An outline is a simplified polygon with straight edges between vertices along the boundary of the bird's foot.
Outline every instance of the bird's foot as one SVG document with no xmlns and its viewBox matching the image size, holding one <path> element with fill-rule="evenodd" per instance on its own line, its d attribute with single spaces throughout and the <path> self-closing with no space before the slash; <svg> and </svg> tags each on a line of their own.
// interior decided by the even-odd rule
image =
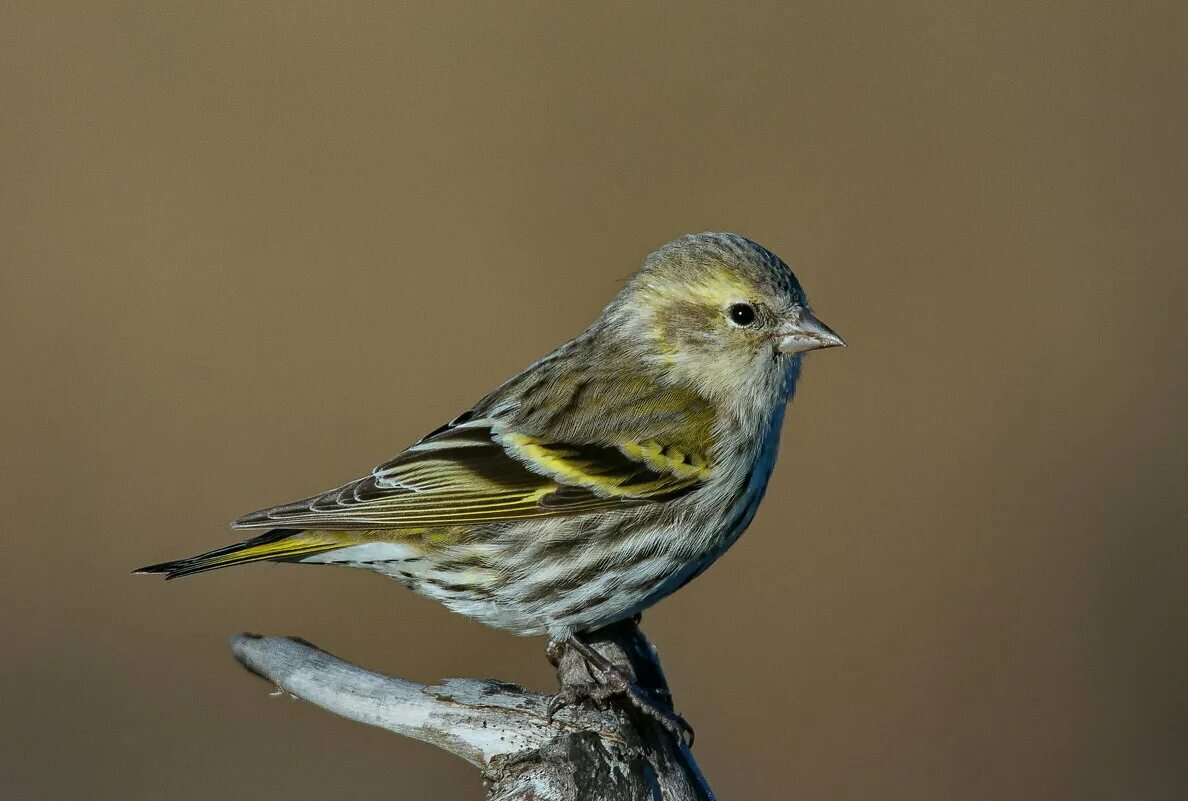
<svg viewBox="0 0 1188 801">
<path fill-rule="evenodd" d="M 559 664 L 565 649 L 571 647 L 582 656 L 595 682 L 565 685 L 550 699 L 546 712 L 547 719 L 551 722 L 553 715 L 561 708 L 589 700 L 601 708 L 612 697 L 625 696 L 633 706 L 657 722 L 673 735 L 691 747 L 696 733 L 689 723 L 672 709 L 670 704 L 661 703 L 648 691 L 638 685 L 633 674 L 626 668 L 612 663 L 590 645 L 572 635 L 566 642 L 550 642 L 546 652 L 549 659 L 555 666 Z"/>
<path fill-rule="evenodd" d="M 624 695 L 640 711 L 657 722 L 671 734 L 691 748 L 695 738 L 695 731 L 689 723 L 672 709 L 671 704 L 665 704 L 657 700 L 652 693 L 638 685 L 628 671 L 617 665 L 610 665 L 610 672 L 601 676 L 603 690 L 611 696 Z"/>
<path fill-rule="evenodd" d="M 606 701 L 617 693 L 604 685 L 593 682 L 588 683 L 568 684 L 559 689 L 549 700 L 546 709 L 546 721 L 551 723 L 557 711 L 567 707 L 589 702 L 600 708 L 605 708 Z"/>
</svg>

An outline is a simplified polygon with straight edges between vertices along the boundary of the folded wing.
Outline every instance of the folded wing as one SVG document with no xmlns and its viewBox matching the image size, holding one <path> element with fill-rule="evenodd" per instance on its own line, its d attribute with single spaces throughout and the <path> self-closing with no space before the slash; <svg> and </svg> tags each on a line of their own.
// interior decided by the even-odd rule
<svg viewBox="0 0 1188 801">
<path fill-rule="evenodd" d="M 590 513 L 673 499 L 700 487 L 711 470 L 704 455 L 668 446 L 653 440 L 605 445 L 560 443 L 500 428 L 489 420 L 467 421 L 438 430 L 365 478 L 310 498 L 249 514 L 232 523 L 235 528 L 291 528 L 333 530 L 418 528 L 503 522 Z"/>
</svg>

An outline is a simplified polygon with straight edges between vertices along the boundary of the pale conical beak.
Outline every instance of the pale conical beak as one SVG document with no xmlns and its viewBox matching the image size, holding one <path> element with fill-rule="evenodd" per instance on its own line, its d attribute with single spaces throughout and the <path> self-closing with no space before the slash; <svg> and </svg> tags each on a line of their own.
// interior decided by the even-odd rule
<svg viewBox="0 0 1188 801">
<path fill-rule="evenodd" d="M 845 346 L 844 340 L 806 309 L 797 320 L 786 325 L 780 330 L 779 351 L 786 354 L 800 353 L 818 349 Z"/>
</svg>

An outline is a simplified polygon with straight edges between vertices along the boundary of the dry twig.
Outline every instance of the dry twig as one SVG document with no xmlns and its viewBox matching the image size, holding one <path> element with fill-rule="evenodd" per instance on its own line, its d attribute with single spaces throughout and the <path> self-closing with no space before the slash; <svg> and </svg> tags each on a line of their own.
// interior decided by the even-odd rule
<svg viewBox="0 0 1188 801">
<path fill-rule="evenodd" d="M 490 680 L 451 679 L 429 686 L 377 674 L 339 659 L 300 639 L 244 635 L 232 638 L 231 649 L 243 666 L 289 693 L 333 713 L 436 745 L 480 767 L 487 782 L 489 801 L 712 801 L 713 796 L 688 747 L 652 718 L 623 699 L 615 698 L 602 710 L 586 704 L 566 707 L 547 720 L 548 697 L 510 684 Z M 630 670 L 639 686 L 667 704 L 671 698 L 656 652 L 634 622 L 621 622 L 584 638 L 614 663 Z M 579 655 L 567 650 L 557 665 L 561 687 L 585 686 L 593 680 Z"/>
</svg>

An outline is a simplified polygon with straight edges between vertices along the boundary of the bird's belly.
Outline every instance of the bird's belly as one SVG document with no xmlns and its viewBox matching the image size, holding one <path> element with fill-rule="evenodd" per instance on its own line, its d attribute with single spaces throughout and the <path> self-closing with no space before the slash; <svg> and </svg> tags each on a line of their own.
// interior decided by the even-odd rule
<svg viewBox="0 0 1188 801">
<path fill-rule="evenodd" d="M 497 587 L 489 598 L 445 597 L 421 588 L 417 591 L 439 597 L 448 607 L 493 626 L 527 634 L 548 634 L 557 640 L 567 632 L 597 629 L 641 612 L 679 588 L 713 562 L 729 547 L 745 524 L 733 531 L 728 525 L 738 522 L 736 515 L 704 516 L 699 526 L 691 528 L 688 522 L 630 526 L 630 530 L 602 531 L 564 550 L 547 546 L 518 548 L 505 583 Z"/>
</svg>

